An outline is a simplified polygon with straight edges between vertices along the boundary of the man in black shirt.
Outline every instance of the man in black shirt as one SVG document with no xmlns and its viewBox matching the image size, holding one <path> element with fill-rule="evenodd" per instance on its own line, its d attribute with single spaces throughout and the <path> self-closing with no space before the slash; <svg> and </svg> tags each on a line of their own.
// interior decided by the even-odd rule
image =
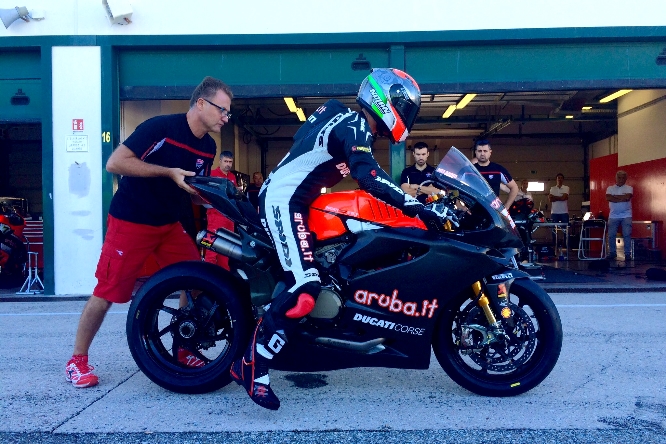
<svg viewBox="0 0 666 444">
<path fill-rule="evenodd" d="M 107 231 L 96 272 L 98 282 L 81 315 L 78 325 L 72 359 L 66 364 L 66 379 L 76 387 L 92 387 L 99 381 L 88 361 L 89 348 L 112 303 L 124 303 L 130 300 L 135 282 L 149 256 L 154 255 L 159 265 L 163 267 L 182 260 L 201 260 L 198 250 L 179 222 L 186 211 L 192 211 L 190 196 L 197 192 L 184 182 L 185 177 L 199 175 L 208 176 L 216 153 L 216 144 L 208 132 L 219 133 L 230 117 L 229 110 L 233 95 L 227 84 L 207 76 L 194 91 L 190 100 L 188 113 L 154 117 L 140 124 L 132 134 L 114 150 L 106 165 L 107 172 L 123 175 L 110 206 Z M 173 351 L 174 357 L 184 366 L 200 366 L 205 364 L 190 351 L 181 348 Z"/>
<path fill-rule="evenodd" d="M 431 179 L 435 170 L 433 166 L 426 163 L 430 153 L 428 145 L 424 142 L 417 142 L 412 149 L 413 156 L 415 161 L 414 165 L 406 168 L 402 171 L 401 178 L 401 188 L 404 192 L 417 199 L 421 203 L 425 204 L 428 196 L 434 194 L 441 192 L 431 184 L 421 185 L 424 181 Z"/>
<path fill-rule="evenodd" d="M 509 195 L 504 205 L 506 208 L 510 208 L 518 194 L 519 188 L 507 170 L 502 166 L 494 162 L 490 162 L 490 158 L 492 153 L 492 149 L 488 140 L 478 140 L 475 145 L 475 156 L 478 161 L 474 164 L 478 170 L 483 176 L 489 184 L 497 196 L 499 196 L 500 184 L 505 184 L 509 189 Z"/>
</svg>

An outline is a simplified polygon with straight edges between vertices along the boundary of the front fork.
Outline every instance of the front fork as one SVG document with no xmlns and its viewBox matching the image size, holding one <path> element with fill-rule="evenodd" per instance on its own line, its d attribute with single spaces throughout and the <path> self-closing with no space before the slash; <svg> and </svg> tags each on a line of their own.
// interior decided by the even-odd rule
<svg viewBox="0 0 666 444">
<path fill-rule="evenodd" d="M 485 345 L 502 340 L 509 339 L 501 322 L 498 321 L 491 306 L 491 302 L 488 296 L 484 294 L 481 283 L 478 281 L 471 285 L 474 293 L 474 298 L 483 311 L 489 325 L 489 329 L 475 323 L 467 327 L 476 330 L 484 335 L 484 340 L 482 344 Z M 511 327 L 513 327 L 513 314 L 508 302 L 508 292 L 505 284 L 489 285 L 489 291 L 496 291 L 497 295 L 491 295 L 494 299 L 494 306 L 499 308 L 500 317 Z"/>
</svg>

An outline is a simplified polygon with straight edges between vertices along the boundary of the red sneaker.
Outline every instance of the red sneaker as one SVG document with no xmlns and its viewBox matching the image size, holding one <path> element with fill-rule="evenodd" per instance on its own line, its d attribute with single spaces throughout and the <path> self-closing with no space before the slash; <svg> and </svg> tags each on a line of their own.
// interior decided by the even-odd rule
<svg viewBox="0 0 666 444">
<path fill-rule="evenodd" d="M 99 381 L 98 377 L 92 373 L 94 367 L 88 364 L 88 355 L 78 355 L 73 357 L 67 362 L 66 369 L 66 378 L 67 382 L 71 382 L 74 387 L 81 388 L 91 387 L 97 385 Z"/>
<path fill-rule="evenodd" d="M 197 357 L 190 351 L 184 348 L 179 348 L 177 356 L 178 361 L 185 366 L 194 368 L 203 367 L 207 363 Z"/>
</svg>

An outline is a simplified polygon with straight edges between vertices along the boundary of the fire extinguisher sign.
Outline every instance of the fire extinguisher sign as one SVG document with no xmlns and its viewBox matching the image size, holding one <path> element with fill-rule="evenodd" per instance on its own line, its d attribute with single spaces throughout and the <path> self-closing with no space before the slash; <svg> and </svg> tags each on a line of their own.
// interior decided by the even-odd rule
<svg viewBox="0 0 666 444">
<path fill-rule="evenodd" d="M 82 119 L 73 119 L 72 122 L 72 130 L 75 131 L 83 131 L 84 129 L 84 120 Z"/>
</svg>

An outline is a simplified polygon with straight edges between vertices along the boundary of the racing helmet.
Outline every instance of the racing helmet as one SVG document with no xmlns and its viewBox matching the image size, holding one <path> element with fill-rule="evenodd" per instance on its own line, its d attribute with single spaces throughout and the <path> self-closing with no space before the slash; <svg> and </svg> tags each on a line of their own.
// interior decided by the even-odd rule
<svg viewBox="0 0 666 444">
<path fill-rule="evenodd" d="M 365 78 L 360 87 L 357 97 L 358 104 L 375 118 L 379 135 L 387 137 L 395 144 L 406 140 L 419 112 L 421 103 L 421 95 L 419 87 L 413 78 L 403 71 L 392 68 L 376 68 Z"/>
</svg>

